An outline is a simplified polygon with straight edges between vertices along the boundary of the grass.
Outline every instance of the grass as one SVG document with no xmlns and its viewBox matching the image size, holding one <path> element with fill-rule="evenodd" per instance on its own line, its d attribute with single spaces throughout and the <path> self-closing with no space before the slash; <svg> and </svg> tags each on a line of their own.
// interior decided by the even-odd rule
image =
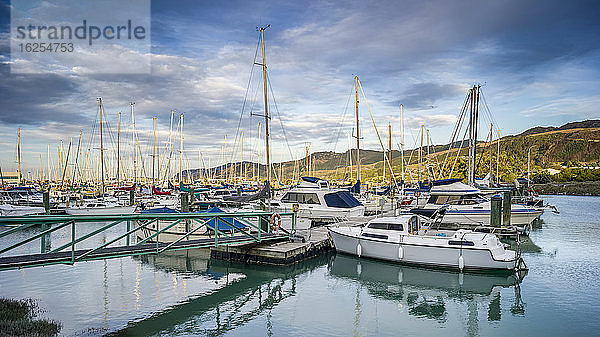
<svg viewBox="0 0 600 337">
<path fill-rule="evenodd" d="M 41 337 L 52 336 L 57 336 L 63 324 L 52 320 L 42 319 L 35 319 L 40 311 L 39 307 L 35 301 L 31 299 L 16 300 L 10 299 L 0 298 L 0 337 L 27 336 L 37 336 Z"/>
</svg>

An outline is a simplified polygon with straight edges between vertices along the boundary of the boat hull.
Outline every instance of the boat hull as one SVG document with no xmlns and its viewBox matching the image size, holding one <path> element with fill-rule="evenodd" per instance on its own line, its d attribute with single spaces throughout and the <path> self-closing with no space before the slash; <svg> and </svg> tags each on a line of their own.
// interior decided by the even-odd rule
<svg viewBox="0 0 600 337">
<path fill-rule="evenodd" d="M 70 215 L 104 215 L 127 214 L 131 214 L 135 212 L 137 206 L 116 206 L 118 207 L 95 208 L 67 208 L 66 213 Z"/>
<path fill-rule="evenodd" d="M 392 242 L 365 238 L 341 232 L 333 228 L 329 228 L 329 232 L 333 240 L 336 250 L 348 254 L 408 264 L 453 269 L 460 269 L 460 256 L 464 264 L 463 270 L 514 270 L 517 263 L 517 256 L 510 259 L 496 259 L 488 249 L 478 249 L 466 247 L 451 247 L 433 242 L 418 243 L 409 236 L 401 242 Z"/>
</svg>

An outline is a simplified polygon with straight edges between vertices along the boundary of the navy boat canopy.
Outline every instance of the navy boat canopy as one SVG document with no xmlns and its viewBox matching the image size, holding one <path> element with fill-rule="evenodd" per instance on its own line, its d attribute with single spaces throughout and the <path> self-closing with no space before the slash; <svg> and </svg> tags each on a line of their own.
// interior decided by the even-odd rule
<svg viewBox="0 0 600 337">
<path fill-rule="evenodd" d="M 307 182 L 313 183 L 317 183 L 320 179 L 316 177 L 312 177 L 306 176 L 305 177 L 301 177 L 301 179 Z"/>
<path fill-rule="evenodd" d="M 247 228 L 247 225 L 240 221 L 231 217 L 223 217 L 218 220 L 218 222 L 214 219 L 209 220 L 206 224 L 207 227 L 213 230 L 215 229 L 215 223 L 218 231 L 228 231 L 233 229 L 230 224 L 232 224 L 234 228 L 238 229 L 242 229 Z M 218 207 L 213 207 L 205 211 L 201 211 L 200 213 L 226 213 Z"/>
<path fill-rule="evenodd" d="M 459 182 L 463 180 L 462 178 L 451 178 L 449 179 L 435 180 L 431 182 L 432 184 L 432 186 L 441 186 L 448 185 L 454 183 Z"/>
<path fill-rule="evenodd" d="M 161 207 L 159 208 L 155 208 L 143 210 L 142 209 L 141 214 L 156 214 L 175 213 L 180 213 L 180 212 L 174 209 L 167 207 Z"/>
</svg>

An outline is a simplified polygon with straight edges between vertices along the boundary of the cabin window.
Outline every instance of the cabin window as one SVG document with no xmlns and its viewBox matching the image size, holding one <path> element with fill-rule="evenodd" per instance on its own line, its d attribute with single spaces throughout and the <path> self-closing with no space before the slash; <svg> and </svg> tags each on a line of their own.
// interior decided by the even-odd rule
<svg viewBox="0 0 600 337">
<path fill-rule="evenodd" d="M 376 229 L 387 230 L 388 228 L 388 224 L 386 223 L 372 223 L 370 224 L 369 224 L 368 228 L 372 229 Z"/>
<path fill-rule="evenodd" d="M 456 245 L 469 246 L 473 246 L 475 245 L 474 242 L 465 240 L 451 240 L 447 242 L 449 243 L 447 244 L 452 245 Z"/>
<path fill-rule="evenodd" d="M 388 236 L 386 235 L 377 234 L 369 233 L 362 233 L 362 236 L 365 237 L 380 239 L 387 240 L 388 238 Z"/>
<path fill-rule="evenodd" d="M 398 231 L 403 231 L 403 226 L 402 224 L 388 223 L 372 223 L 368 225 L 368 228 L 373 229 L 391 230 Z"/>
<path fill-rule="evenodd" d="M 289 192 L 280 199 L 284 202 L 290 203 L 311 204 L 320 204 L 318 197 L 316 193 L 303 193 Z"/>
<path fill-rule="evenodd" d="M 420 226 L 419 219 L 417 216 L 412 216 L 408 223 L 409 229 L 410 232 L 413 233 L 418 232 Z"/>
</svg>

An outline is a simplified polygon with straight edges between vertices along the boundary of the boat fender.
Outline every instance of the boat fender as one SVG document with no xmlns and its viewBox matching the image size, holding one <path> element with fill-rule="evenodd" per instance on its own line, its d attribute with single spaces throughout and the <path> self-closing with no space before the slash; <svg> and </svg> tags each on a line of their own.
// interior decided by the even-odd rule
<svg viewBox="0 0 600 337">
<path fill-rule="evenodd" d="M 417 191 L 416 190 L 415 195 L 418 199 L 420 197 L 420 193 L 421 192 Z"/>
<path fill-rule="evenodd" d="M 281 226 L 281 216 L 277 213 L 273 213 L 273 214 L 270 219 L 269 223 L 270 223 L 271 230 L 274 231 L 278 230 Z"/>
<path fill-rule="evenodd" d="M 458 260 L 458 265 L 461 272 L 464 268 L 464 259 L 462 255 L 461 254 Z"/>
<path fill-rule="evenodd" d="M 401 261 L 403 258 L 403 250 L 402 246 L 399 246 L 398 251 L 398 257 Z"/>
<path fill-rule="evenodd" d="M 356 250 L 357 252 L 357 256 L 360 257 L 361 257 L 362 252 L 362 248 L 360 244 L 360 242 L 357 246 Z"/>
</svg>

